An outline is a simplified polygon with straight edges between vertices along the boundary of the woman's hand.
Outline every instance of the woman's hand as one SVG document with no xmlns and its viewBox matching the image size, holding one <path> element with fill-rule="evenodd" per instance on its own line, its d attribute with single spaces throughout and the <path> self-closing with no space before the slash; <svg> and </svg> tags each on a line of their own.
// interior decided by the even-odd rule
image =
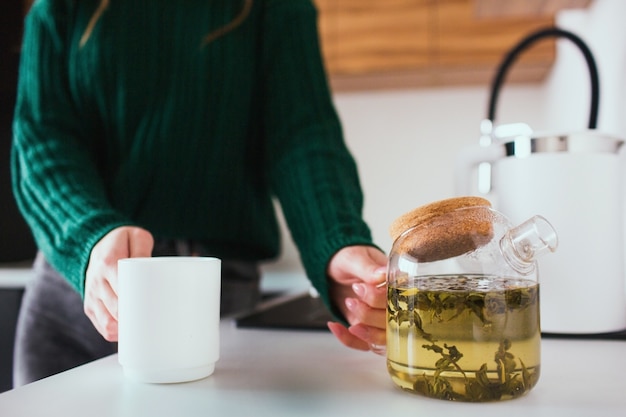
<svg viewBox="0 0 626 417">
<path fill-rule="evenodd" d="M 84 311 L 100 334 L 108 341 L 117 341 L 118 335 L 117 263 L 119 259 L 134 257 L 150 257 L 155 243 L 151 233 L 142 228 L 131 226 L 124 226 L 112 230 L 97 243 L 92 250 L 86 273 L 84 303 Z"/>
<path fill-rule="evenodd" d="M 330 280 L 330 296 L 333 303 L 341 312 L 350 324 L 348 328 L 339 323 L 329 321 L 328 326 L 332 333 L 346 346 L 360 350 L 371 350 L 381 355 L 385 352 L 386 340 L 385 328 L 386 324 L 386 286 L 378 286 L 386 280 L 386 267 L 387 259 L 386 255 L 376 248 L 368 246 L 350 246 L 342 249 L 334 255 L 329 264 L 328 273 Z"/>
</svg>

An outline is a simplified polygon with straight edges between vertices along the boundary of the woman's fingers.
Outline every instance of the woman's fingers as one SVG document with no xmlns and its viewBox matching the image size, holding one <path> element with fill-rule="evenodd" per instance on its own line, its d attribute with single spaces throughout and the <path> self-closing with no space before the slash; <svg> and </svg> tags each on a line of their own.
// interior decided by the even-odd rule
<svg viewBox="0 0 626 417">
<path fill-rule="evenodd" d="M 330 330 L 337 339 L 344 345 L 350 348 L 365 351 L 370 350 L 369 343 L 351 334 L 349 330 L 339 323 L 333 322 L 328 322 L 327 325 Z"/>
<path fill-rule="evenodd" d="M 359 323 L 369 326 L 378 328 L 385 329 L 386 321 L 385 311 L 382 309 L 376 309 L 363 302 L 356 298 L 346 298 L 345 302 L 346 306 L 351 313 L 352 317 L 354 317 L 354 324 Z"/>
</svg>

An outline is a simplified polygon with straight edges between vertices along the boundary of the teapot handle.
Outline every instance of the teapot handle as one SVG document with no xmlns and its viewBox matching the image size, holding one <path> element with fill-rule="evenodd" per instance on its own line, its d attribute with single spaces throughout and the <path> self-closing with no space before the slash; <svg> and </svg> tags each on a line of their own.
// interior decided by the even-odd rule
<svg viewBox="0 0 626 417">
<path fill-rule="evenodd" d="M 564 37 L 575 43 L 581 50 L 589 68 L 591 84 L 591 105 L 588 128 L 592 130 L 596 128 L 598 114 L 599 100 L 599 79 L 597 67 L 592 52 L 583 40 L 573 33 L 565 30 L 554 27 L 548 27 L 532 33 L 522 40 L 512 49 L 507 53 L 500 65 L 492 84 L 488 114 L 488 119 L 493 122 L 495 119 L 495 111 L 498 95 L 508 69 L 522 51 L 538 40 L 547 37 Z"/>
</svg>

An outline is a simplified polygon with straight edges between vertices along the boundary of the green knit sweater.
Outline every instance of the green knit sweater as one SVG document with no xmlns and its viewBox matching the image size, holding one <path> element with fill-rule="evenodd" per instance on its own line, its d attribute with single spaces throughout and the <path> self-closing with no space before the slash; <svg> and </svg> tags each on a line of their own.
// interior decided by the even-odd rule
<svg viewBox="0 0 626 417">
<path fill-rule="evenodd" d="M 362 194 L 354 161 L 344 143 L 340 124 L 332 103 L 319 51 L 315 9 L 310 0 L 255 0 L 250 14 L 239 27 L 203 46 L 204 36 L 232 21 L 242 8 L 242 0 L 111 0 L 84 47 L 78 45 L 99 0 L 38 0 L 27 16 L 16 107 L 12 159 L 14 193 L 38 245 L 51 264 L 82 294 L 90 250 L 109 230 L 122 225 L 138 225 L 151 231 L 155 237 L 197 239 L 220 258 L 260 261 L 276 257 L 280 249 L 280 236 L 272 199 L 278 198 L 309 278 L 328 302 L 325 268 L 333 253 L 352 243 L 372 245 L 370 231 L 361 218 Z"/>
</svg>

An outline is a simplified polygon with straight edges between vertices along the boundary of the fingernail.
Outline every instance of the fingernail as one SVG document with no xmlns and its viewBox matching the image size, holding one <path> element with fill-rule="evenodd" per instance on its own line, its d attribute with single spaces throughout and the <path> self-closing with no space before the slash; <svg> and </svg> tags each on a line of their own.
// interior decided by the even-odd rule
<svg viewBox="0 0 626 417">
<path fill-rule="evenodd" d="M 346 307 L 351 311 L 352 311 L 356 308 L 357 304 L 357 302 L 355 299 L 351 298 L 346 298 L 345 301 Z"/>
<path fill-rule="evenodd" d="M 387 272 L 387 267 L 385 266 L 381 267 L 380 267 L 375 270 L 374 273 L 377 276 L 381 276 L 386 274 Z"/>
<path fill-rule="evenodd" d="M 370 333 L 368 328 L 366 326 L 360 325 L 354 325 L 349 327 L 349 331 L 355 336 L 363 340 L 368 341 L 370 337 Z"/>
<path fill-rule="evenodd" d="M 352 288 L 355 293 L 359 298 L 363 298 L 365 295 L 366 289 L 364 284 L 360 283 L 354 283 L 352 286 Z"/>
</svg>

